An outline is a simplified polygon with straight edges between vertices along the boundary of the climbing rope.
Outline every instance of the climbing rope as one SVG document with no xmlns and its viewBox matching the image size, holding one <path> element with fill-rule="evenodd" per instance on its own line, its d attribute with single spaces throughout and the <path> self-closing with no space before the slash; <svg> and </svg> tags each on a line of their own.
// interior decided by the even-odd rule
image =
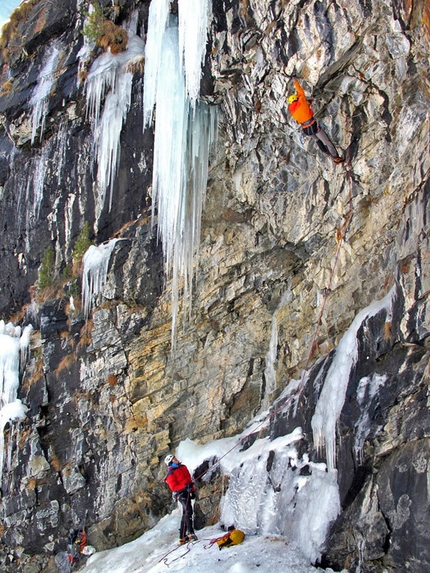
<svg viewBox="0 0 430 573">
<path fill-rule="evenodd" d="M 190 541 L 186 544 L 182 545 L 178 545 L 174 547 L 160 558 L 158 562 L 163 563 L 168 567 L 174 562 L 180 559 L 186 555 L 190 552 L 193 545 L 197 544 L 200 540 L 199 539 Z M 175 552 L 180 548 L 185 549 L 181 554 L 169 560 L 169 555 Z"/>
<path fill-rule="evenodd" d="M 347 232 L 352 218 L 353 210 L 352 197 L 352 173 L 351 164 L 350 149 L 348 146 L 346 166 L 346 174 L 348 185 L 348 211 L 342 226 L 336 229 L 336 236 L 337 246 L 333 264 L 327 288 L 326 288 L 310 348 L 304 367 L 303 366 L 300 382 L 296 390 L 290 397 L 252 429 L 252 431 L 245 435 L 234 445 L 221 456 L 216 461 L 213 465 L 208 468 L 195 478 L 196 481 L 200 480 L 207 472 L 220 464 L 223 459 L 244 442 L 261 427 L 268 422 L 292 402 L 301 398 L 305 384 L 307 371 L 316 347 L 316 343 L 320 328 L 328 297 L 330 293 L 337 266 L 339 261 L 340 253 Z"/>
<path fill-rule="evenodd" d="M 341 249 L 345 239 L 352 217 L 353 212 L 352 197 L 352 173 L 351 164 L 350 149 L 348 147 L 346 167 L 346 173 L 349 191 L 348 194 L 348 211 L 342 226 L 336 229 L 336 239 L 337 245 L 334 260 L 327 287 L 325 291 L 315 330 L 305 364 L 302 370 L 300 382 L 296 390 L 289 398 L 273 411 L 235 444 L 221 456 L 217 459 L 215 463 L 194 479 L 198 481 L 209 471 L 218 466 L 225 457 L 242 444 L 261 427 L 268 422 L 292 402 L 300 399 L 303 393 L 307 371 L 316 347 L 316 343 L 326 305 L 331 288 L 338 263 Z M 198 541 L 194 541 L 187 544 L 186 550 L 180 555 L 169 561 L 169 556 L 182 546 L 180 545 L 172 549 L 160 558 L 159 563 L 163 562 L 167 567 L 174 562 L 180 559 L 190 552 L 192 545 Z M 204 545 L 205 549 L 212 547 L 215 542 L 221 538 L 206 540 L 210 542 Z"/>
<path fill-rule="evenodd" d="M 203 547 L 206 550 L 212 548 L 214 544 L 224 537 L 224 533 L 223 535 L 215 538 L 205 538 L 193 541 L 188 543 L 185 548 L 185 551 L 179 555 L 169 560 L 169 556 L 180 548 L 183 548 L 184 546 L 179 545 L 175 547 L 168 552 L 160 558 L 159 563 L 164 563 L 168 567 L 173 563 L 184 557 L 186 555 L 191 551 L 192 547 L 201 541 L 204 542 Z"/>
<path fill-rule="evenodd" d="M 336 236 L 337 246 L 334 261 L 329 279 L 328 285 L 325 291 L 322 303 L 310 348 L 304 368 L 302 370 L 301 380 L 296 393 L 299 398 L 303 390 L 305 380 L 305 376 L 311 360 L 316 348 L 316 343 L 329 294 L 330 294 L 333 281 L 339 259 L 341 249 L 352 218 L 352 212 L 353 208 L 352 203 L 352 184 L 351 165 L 350 150 L 348 147 L 346 166 L 347 164 L 347 177 L 349 190 L 348 199 L 348 211 L 346 215 L 345 220 L 342 226 L 336 229 Z"/>
</svg>

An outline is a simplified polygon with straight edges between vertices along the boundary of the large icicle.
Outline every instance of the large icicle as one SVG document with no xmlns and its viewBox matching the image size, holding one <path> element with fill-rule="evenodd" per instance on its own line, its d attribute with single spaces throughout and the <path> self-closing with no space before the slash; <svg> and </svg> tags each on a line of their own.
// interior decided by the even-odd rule
<svg viewBox="0 0 430 573">
<path fill-rule="evenodd" d="M 271 336 L 268 351 L 266 355 L 266 365 L 264 373 L 265 377 L 265 393 L 262 402 L 261 410 L 268 409 L 273 398 L 273 394 L 276 389 L 276 368 L 275 368 L 278 352 L 278 315 L 280 311 L 287 303 L 291 301 L 291 291 L 289 287 L 282 296 L 278 306 L 272 318 L 271 327 Z"/>
<path fill-rule="evenodd" d="M 216 118 L 215 109 L 209 107 L 201 101 L 197 101 L 194 110 L 190 109 L 188 99 L 188 117 L 187 136 L 184 163 L 184 177 L 180 197 L 179 225 L 176 229 L 176 236 L 174 240 L 174 252 L 172 272 L 173 276 L 172 305 L 172 337 L 175 335 L 179 302 L 178 297 L 180 286 L 180 276 L 183 282 L 182 293 L 184 314 L 190 318 L 192 298 L 192 283 L 194 266 L 197 275 L 197 268 L 201 229 L 201 218 L 205 200 L 208 174 L 209 150 L 216 137 Z"/>
<path fill-rule="evenodd" d="M 328 470 L 334 470 L 336 463 L 336 426 L 344 403 L 351 370 L 357 361 L 358 355 L 357 332 L 364 321 L 384 309 L 390 311 L 395 291 L 394 287 L 382 300 L 374 302 L 357 315 L 339 343 L 335 355 L 325 378 L 324 384 L 311 422 L 316 448 L 321 449 L 325 444 L 326 452 Z"/>
<path fill-rule="evenodd" d="M 61 46 L 58 42 L 54 42 L 47 53 L 47 59 L 40 72 L 38 82 L 34 89 L 30 100 L 30 104 L 33 108 L 32 119 L 32 130 L 31 145 L 34 142 L 38 128 L 40 127 L 40 140 L 42 140 L 46 116 L 48 109 L 49 97 L 56 81 L 56 70 L 61 51 Z"/>
<path fill-rule="evenodd" d="M 130 30 L 127 50 L 117 54 L 106 52 L 96 59 L 91 67 L 86 83 L 87 114 L 91 120 L 94 138 L 94 148 L 98 166 L 97 177 L 98 193 L 96 199 L 96 218 L 98 219 L 105 204 L 106 194 L 109 187 L 109 210 L 112 206 L 113 194 L 113 185 L 119 164 L 120 154 L 120 135 L 130 107 L 131 99 L 133 74 L 131 70 L 132 64 L 143 59 L 144 53 L 144 41 Z"/>
<path fill-rule="evenodd" d="M 144 90 L 143 98 L 144 104 L 144 127 L 148 126 L 152 123 L 153 109 L 155 104 L 159 66 L 164 32 L 168 24 L 171 0 L 152 0 L 149 8 L 148 21 L 148 30 L 145 51 Z"/>
<path fill-rule="evenodd" d="M 193 111 L 185 91 L 184 78 L 179 68 L 178 29 L 174 26 L 165 30 L 160 68 L 164 70 L 157 83 L 157 97 L 156 101 L 157 119 L 154 148 L 153 199 L 153 209 L 158 208 L 158 233 L 162 240 L 167 272 L 172 278 L 172 343 L 174 348 L 179 298 L 180 280 L 182 277 L 184 312 L 191 311 L 193 265 L 197 254 L 200 237 L 201 216 L 204 203 L 207 182 L 209 150 L 216 136 L 215 111 L 202 102 L 198 101 Z"/>
<path fill-rule="evenodd" d="M 199 3 L 192 0 L 178 0 L 179 28 L 179 40 L 180 64 L 184 66 L 184 70 L 186 81 L 186 90 L 193 107 L 200 93 L 200 84 L 202 73 L 202 68 L 205 58 L 209 17 L 211 13 L 211 0 L 199 0 Z"/>
<path fill-rule="evenodd" d="M 85 319 L 88 319 L 92 306 L 94 297 L 101 293 L 106 282 L 107 275 L 111 254 L 116 244 L 120 239 L 112 239 L 111 241 L 102 244 L 97 247 L 93 245 L 90 246 L 84 255 L 83 260 L 82 298 L 82 303 Z"/>
<path fill-rule="evenodd" d="M 208 170 L 209 149 L 216 136 L 216 111 L 200 101 L 195 102 L 193 107 L 187 93 L 183 68 L 181 64 L 182 53 L 179 48 L 179 31 L 176 18 L 168 15 L 166 0 L 153 0 L 150 7 L 150 16 L 157 33 L 149 30 L 146 48 L 146 60 L 145 89 L 150 93 L 145 98 L 145 125 L 150 124 L 152 109 L 155 100 L 156 114 L 156 125 L 154 145 L 153 190 L 153 218 L 158 213 L 158 234 L 162 241 L 167 273 L 172 279 L 172 349 L 175 345 L 176 328 L 179 300 L 179 290 L 182 289 L 185 313 L 191 309 L 193 271 L 200 240 L 201 216 L 205 198 Z M 170 23 L 164 32 L 160 43 L 161 30 Z M 160 61 L 149 61 L 151 57 Z"/>
<path fill-rule="evenodd" d="M 4 453 L 4 429 L 7 423 L 21 420 L 25 418 L 28 408 L 17 397 L 17 393 L 19 385 L 20 360 L 26 359 L 32 328 L 29 324 L 21 334 L 21 327 L 16 327 L 12 324 L 5 325 L 4 321 L 0 321 L 0 485 L 2 476 Z"/>
<path fill-rule="evenodd" d="M 163 71 L 157 83 L 157 97 L 156 101 L 157 121 L 154 146 L 153 187 L 153 213 L 157 205 L 158 211 L 158 230 L 163 242 L 167 266 L 170 267 L 176 238 L 177 227 L 180 222 L 180 206 L 184 175 L 183 168 L 186 146 L 186 119 L 188 112 L 187 101 L 185 95 L 183 77 L 179 70 L 178 45 L 178 31 L 176 27 L 169 27 L 164 33 L 160 67 Z"/>
<path fill-rule="evenodd" d="M 130 106 L 131 100 L 131 93 L 133 74 L 126 72 L 118 74 L 117 81 L 114 88 L 107 96 L 105 102 L 102 116 L 96 132 L 96 143 L 98 168 L 97 173 L 97 180 L 100 194 L 99 201 L 99 207 L 105 203 L 105 193 L 109 187 L 109 211 L 112 207 L 113 189 L 113 185 L 119 164 L 120 152 L 120 134 Z"/>
</svg>

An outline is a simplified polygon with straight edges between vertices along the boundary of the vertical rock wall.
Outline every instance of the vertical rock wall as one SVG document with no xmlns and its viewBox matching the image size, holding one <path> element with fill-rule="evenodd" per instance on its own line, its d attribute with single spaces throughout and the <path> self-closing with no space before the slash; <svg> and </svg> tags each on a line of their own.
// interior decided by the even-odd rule
<svg viewBox="0 0 430 573">
<path fill-rule="evenodd" d="M 340 339 L 360 310 L 395 286 L 397 296 L 394 317 L 380 316 L 359 330 L 359 358 L 349 381 L 347 397 L 339 423 L 338 471 L 343 512 L 332 530 L 323 559 L 333 567 L 378 571 L 404 567 L 406 549 L 410 572 L 426 566 L 429 552 L 423 548 L 426 530 L 420 508 L 427 494 L 429 418 L 427 411 L 428 258 L 429 132 L 429 14 L 425 2 L 297 2 L 249 0 L 215 1 L 202 88 L 203 98 L 220 108 L 219 140 L 212 154 L 192 318 L 179 327 L 176 352 L 170 353 L 171 285 L 164 275 L 161 248 L 154 235 L 149 218 L 152 132 L 142 133 L 142 73 L 135 72 L 131 108 L 121 136 L 122 151 L 112 210 L 105 209 L 96 225 L 91 129 L 85 114 L 84 88 L 77 80 L 85 6 L 39 2 L 21 31 L 22 42 L 15 39 L 4 62 L 0 106 L 2 264 L 0 306 L 6 318 L 27 303 L 23 317 L 38 326 L 19 396 L 31 407 L 19 438 L 5 432 L 13 463 L 3 474 L 1 510 L 4 524 L 2 559 L 19 571 L 32 559 L 41 572 L 63 546 L 68 530 L 86 517 L 91 542 L 100 550 L 135 538 L 167 510 L 169 497 L 162 483 L 162 457 L 186 437 L 203 442 L 236 433 L 261 407 L 267 407 L 304 368 L 311 369 L 296 416 L 284 414 L 271 420 L 273 437 L 300 425 L 305 429 L 308 452 L 316 459 L 310 422 L 322 386 L 321 363 L 325 370 Z M 29 293 L 47 246 L 54 246 L 58 275 L 70 263 L 76 240 L 85 220 L 97 231 L 96 242 L 118 236 L 104 292 L 98 297 L 90 320 L 85 323 L 77 296 L 72 306 L 70 281 L 30 303 Z M 286 99 L 295 76 L 302 82 L 322 127 L 346 158 L 344 166 L 334 166 L 289 118 Z M 55 38 L 65 47 L 51 96 L 43 136 L 31 145 L 31 111 L 29 100 L 49 46 Z M 357 430 L 363 411 L 369 416 L 370 431 L 357 443 Z M 141 34 L 144 38 L 148 1 L 137 4 Z M 216 517 L 215 499 L 209 495 L 204 504 L 207 520 Z M 275 313 L 278 337 L 274 355 L 268 357 Z M 365 378 L 378 388 L 361 404 Z M 132 7 L 120 7 L 117 22 L 124 23 Z M 416 544 L 404 544 L 413 531 Z M 273 358 L 274 376 L 266 369 Z"/>
</svg>

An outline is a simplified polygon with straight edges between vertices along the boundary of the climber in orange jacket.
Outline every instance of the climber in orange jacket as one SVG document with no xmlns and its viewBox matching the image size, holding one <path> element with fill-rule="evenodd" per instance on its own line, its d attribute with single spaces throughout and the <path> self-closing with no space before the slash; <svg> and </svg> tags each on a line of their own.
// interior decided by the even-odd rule
<svg viewBox="0 0 430 573">
<path fill-rule="evenodd" d="M 288 108 L 293 118 L 301 125 L 304 134 L 313 138 L 323 153 L 330 155 L 335 163 L 341 163 L 345 160 L 337 154 L 338 152 L 325 133 L 318 125 L 314 117 L 314 113 L 307 100 L 303 89 L 297 80 L 293 80 L 297 93 L 293 94 L 288 97 Z"/>
</svg>

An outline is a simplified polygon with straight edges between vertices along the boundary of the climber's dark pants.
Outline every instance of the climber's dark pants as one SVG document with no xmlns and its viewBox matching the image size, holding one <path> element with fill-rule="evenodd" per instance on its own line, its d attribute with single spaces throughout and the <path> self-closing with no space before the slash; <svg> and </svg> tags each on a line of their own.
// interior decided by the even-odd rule
<svg viewBox="0 0 430 573">
<path fill-rule="evenodd" d="M 314 119 L 302 124 L 303 133 L 308 136 L 312 137 L 316 142 L 319 147 L 323 153 L 331 155 L 333 157 L 339 157 L 336 149 L 327 136 L 323 130 L 318 126 L 317 122 Z"/>
<path fill-rule="evenodd" d="M 187 533 L 190 534 L 194 534 L 193 521 L 193 509 L 191 501 L 191 497 L 189 492 L 184 492 L 179 494 L 177 498 L 182 507 L 182 516 L 180 529 L 179 534 L 181 539 L 185 537 Z"/>
</svg>

